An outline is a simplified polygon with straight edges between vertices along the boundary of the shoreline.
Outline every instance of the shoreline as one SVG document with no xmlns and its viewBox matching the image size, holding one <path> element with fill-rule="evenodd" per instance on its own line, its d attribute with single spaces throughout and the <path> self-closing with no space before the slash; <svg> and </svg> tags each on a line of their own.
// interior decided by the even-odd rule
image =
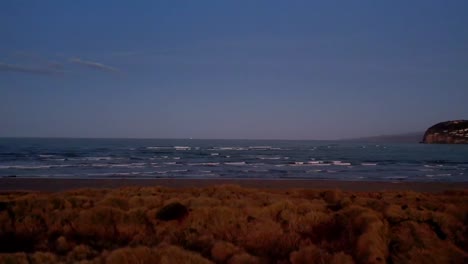
<svg viewBox="0 0 468 264">
<path fill-rule="evenodd" d="M 167 178 L 155 179 L 86 179 L 46 178 L 0 178 L 0 192 L 15 191 L 59 192 L 68 190 L 88 188 L 111 189 L 127 187 L 144 187 L 159 186 L 173 188 L 202 188 L 217 185 L 238 185 L 245 188 L 276 189 L 339 189 L 345 191 L 379 192 L 382 191 L 406 191 L 427 192 L 434 193 L 457 189 L 468 189 L 468 182 L 392 182 L 370 181 L 349 181 L 327 180 L 297 179 L 179 179 L 171 179 Z"/>
</svg>

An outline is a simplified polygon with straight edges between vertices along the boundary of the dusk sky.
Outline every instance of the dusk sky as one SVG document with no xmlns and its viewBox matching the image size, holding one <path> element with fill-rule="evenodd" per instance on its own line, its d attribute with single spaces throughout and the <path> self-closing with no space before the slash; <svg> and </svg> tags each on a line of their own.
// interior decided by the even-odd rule
<svg viewBox="0 0 468 264">
<path fill-rule="evenodd" d="M 422 131 L 437 122 L 455 119 L 468 119 L 468 1 L 363 1 L 108 1 L 41 1 L 1 0 L 0 5 L 0 136 L 77 137 L 291 139 L 334 139 Z"/>
</svg>

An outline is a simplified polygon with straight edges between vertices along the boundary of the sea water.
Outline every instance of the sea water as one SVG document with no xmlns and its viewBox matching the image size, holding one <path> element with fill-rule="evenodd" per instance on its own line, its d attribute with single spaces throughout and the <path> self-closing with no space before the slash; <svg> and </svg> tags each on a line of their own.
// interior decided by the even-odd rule
<svg viewBox="0 0 468 264">
<path fill-rule="evenodd" d="M 319 179 L 365 181 L 440 181 L 463 182 L 468 181 L 468 145 L 443 145 L 374 143 L 335 141 L 292 141 L 270 140 L 203 140 L 181 139 L 96 139 L 0 138 L 0 177 L 94 178 L 233 178 L 278 179 Z"/>
</svg>

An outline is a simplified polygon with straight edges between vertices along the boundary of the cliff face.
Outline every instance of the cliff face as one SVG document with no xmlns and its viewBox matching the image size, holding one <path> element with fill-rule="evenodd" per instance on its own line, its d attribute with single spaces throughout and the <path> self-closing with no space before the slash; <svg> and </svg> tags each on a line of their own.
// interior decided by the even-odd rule
<svg viewBox="0 0 468 264">
<path fill-rule="evenodd" d="M 456 120 L 454 121 L 448 121 L 439 123 L 431 127 L 426 131 L 422 142 L 430 144 L 468 144 L 468 120 Z"/>
</svg>

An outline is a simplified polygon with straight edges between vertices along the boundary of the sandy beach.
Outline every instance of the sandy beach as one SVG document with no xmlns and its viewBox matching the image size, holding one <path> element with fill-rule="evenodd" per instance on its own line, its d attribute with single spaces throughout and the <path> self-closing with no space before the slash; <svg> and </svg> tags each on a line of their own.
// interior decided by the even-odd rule
<svg viewBox="0 0 468 264">
<path fill-rule="evenodd" d="M 327 190 L 325 189 L 339 189 L 345 191 L 405 191 L 428 192 L 441 192 L 446 190 L 461 189 L 468 189 L 468 182 L 379 182 L 357 181 L 339 181 L 317 180 L 301 180 L 249 179 L 62 179 L 40 178 L 0 178 L 0 191 L 35 191 L 56 192 L 74 189 L 89 188 L 107 188 L 134 187 L 162 186 L 173 188 L 200 188 L 215 185 L 232 184 L 250 188 L 287 189 L 298 188 Z"/>
</svg>

